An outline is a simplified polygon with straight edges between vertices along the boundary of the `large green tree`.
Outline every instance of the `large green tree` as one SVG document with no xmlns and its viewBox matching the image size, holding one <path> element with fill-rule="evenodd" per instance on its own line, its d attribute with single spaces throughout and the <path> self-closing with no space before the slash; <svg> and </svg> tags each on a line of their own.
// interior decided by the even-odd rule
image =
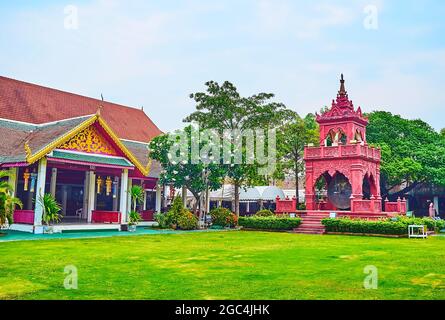
<svg viewBox="0 0 445 320">
<path fill-rule="evenodd" d="M 227 81 L 220 85 L 218 82 L 210 81 L 205 84 L 207 88 L 205 92 L 199 92 L 189 95 L 196 102 L 196 111 L 184 119 L 185 122 L 191 122 L 199 124 L 200 128 L 205 129 L 216 129 L 223 140 L 223 130 L 238 130 L 242 132 L 249 129 L 267 129 L 276 128 L 285 118 L 289 116 L 289 112 L 283 104 L 271 100 L 275 96 L 270 93 L 260 93 L 247 97 L 241 96 L 236 87 L 231 83 Z M 230 178 L 234 186 L 235 200 L 235 213 L 239 216 L 239 187 L 248 185 L 254 179 L 251 175 L 256 175 L 258 167 L 258 163 L 253 164 L 245 163 L 232 163 L 225 166 L 227 176 Z M 232 143 L 231 149 L 233 150 L 233 146 L 237 143 Z"/>
<path fill-rule="evenodd" d="M 445 139 L 428 124 L 420 120 L 409 120 L 387 112 L 379 111 L 368 114 L 370 121 L 367 130 L 367 137 L 368 143 L 381 147 L 382 152 L 381 179 L 382 196 L 395 195 L 402 195 L 410 191 L 420 184 L 425 183 L 429 183 L 442 186 L 445 186 Z"/>
<path fill-rule="evenodd" d="M 303 159 L 304 155 L 304 149 L 306 145 L 311 144 L 317 145 L 319 142 L 319 134 L 318 125 L 313 114 L 307 114 L 303 119 L 295 112 L 290 120 L 285 122 L 277 131 L 277 158 L 279 159 L 277 171 L 283 175 L 289 174 L 295 177 L 295 184 L 297 203 L 298 205 L 299 193 L 299 178 L 300 174 L 304 173 L 304 163 Z"/>
<path fill-rule="evenodd" d="M 218 189 L 222 184 L 222 180 L 225 174 L 222 167 L 218 164 L 201 162 L 193 163 L 191 158 L 192 150 L 191 140 L 193 128 L 189 126 L 183 130 L 176 132 L 161 135 L 152 139 L 149 145 L 149 154 L 150 158 L 157 161 L 161 164 L 162 168 L 160 176 L 160 183 L 170 185 L 176 188 L 180 188 L 184 186 L 192 193 L 196 201 L 193 210 L 195 212 L 203 194 L 207 189 L 214 190 Z M 187 140 L 185 148 L 180 148 L 184 141 L 180 141 L 180 136 L 184 134 Z M 182 157 L 181 161 L 173 160 Z M 202 214 L 202 207 L 200 207 L 200 214 Z"/>
</svg>

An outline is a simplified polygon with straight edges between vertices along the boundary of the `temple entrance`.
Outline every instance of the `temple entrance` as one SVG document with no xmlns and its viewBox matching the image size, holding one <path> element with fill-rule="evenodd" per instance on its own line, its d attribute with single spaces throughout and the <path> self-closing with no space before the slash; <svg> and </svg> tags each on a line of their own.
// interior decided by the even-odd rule
<svg viewBox="0 0 445 320">
<path fill-rule="evenodd" d="M 56 200 L 62 208 L 61 213 L 63 215 L 62 222 L 67 223 L 86 223 L 88 218 L 86 210 L 84 210 L 85 194 L 85 174 L 84 172 L 61 169 L 57 169 L 56 175 L 55 196 Z M 51 176 L 50 174 L 46 188 L 46 192 L 51 192 Z M 48 172 L 52 173 L 55 168 L 51 168 Z"/>
<path fill-rule="evenodd" d="M 61 166 L 56 165 L 53 167 L 49 165 L 48 169 L 45 192 L 54 194 L 57 201 L 61 207 L 62 218 L 61 223 L 89 223 L 91 218 L 88 208 L 91 206 L 91 210 L 110 212 L 117 212 L 119 209 L 119 195 L 120 189 L 118 176 L 112 172 L 105 169 L 98 168 L 93 172 L 77 169 L 70 170 Z M 93 182 L 90 186 L 90 174 L 93 174 Z M 93 196 L 93 200 L 89 199 Z"/>
</svg>

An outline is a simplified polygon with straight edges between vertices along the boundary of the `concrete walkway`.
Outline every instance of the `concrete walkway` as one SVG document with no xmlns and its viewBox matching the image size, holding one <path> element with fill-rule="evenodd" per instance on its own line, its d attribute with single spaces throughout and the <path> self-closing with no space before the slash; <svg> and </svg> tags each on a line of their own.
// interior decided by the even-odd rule
<svg viewBox="0 0 445 320">
<path fill-rule="evenodd" d="M 205 232 L 228 231 L 224 229 L 213 229 L 199 230 L 185 231 L 169 230 L 155 229 L 148 227 L 138 227 L 135 232 L 126 232 L 106 230 L 107 231 L 77 231 L 49 234 L 35 234 L 24 232 L 5 230 L 1 230 L 0 233 L 6 233 L 6 235 L 0 235 L 0 242 L 17 241 L 40 240 L 63 239 L 99 238 L 118 236 L 130 236 L 147 235 L 170 234 L 177 234 L 195 232 Z"/>
</svg>

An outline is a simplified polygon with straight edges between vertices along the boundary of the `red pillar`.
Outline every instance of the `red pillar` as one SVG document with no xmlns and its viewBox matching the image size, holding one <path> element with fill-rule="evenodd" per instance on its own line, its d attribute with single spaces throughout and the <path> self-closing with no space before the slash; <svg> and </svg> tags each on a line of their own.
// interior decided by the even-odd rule
<svg viewBox="0 0 445 320">
<path fill-rule="evenodd" d="M 351 169 L 351 181 L 350 181 L 352 188 L 352 197 L 359 200 L 363 199 L 363 179 L 364 177 L 362 164 L 358 163 L 359 164 L 352 164 Z"/>
<path fill-rule="evenodd" d="M 308 210 L 316 210 L 315 205 L 315 191 L 314 186 L 315 182 L 314 179 L 315 179 L 312 166 L 307 166 L 306 171 L 306 184 L 305 188 L 306 208 Z"/>
</svg>

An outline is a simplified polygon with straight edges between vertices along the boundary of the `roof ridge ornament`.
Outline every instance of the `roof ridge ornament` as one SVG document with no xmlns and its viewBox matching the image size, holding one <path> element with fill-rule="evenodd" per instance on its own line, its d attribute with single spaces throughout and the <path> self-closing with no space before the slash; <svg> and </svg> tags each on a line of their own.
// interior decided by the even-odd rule
<svg viewBox="0 0 445 320">
<path fill-rule="evenodd" d="M 99 105 L 98 110 L 97 108 L 96 114 L 97 116 L 101 116 L 101 114 L 103 107 L 102 105 Z"/>
</svg>

